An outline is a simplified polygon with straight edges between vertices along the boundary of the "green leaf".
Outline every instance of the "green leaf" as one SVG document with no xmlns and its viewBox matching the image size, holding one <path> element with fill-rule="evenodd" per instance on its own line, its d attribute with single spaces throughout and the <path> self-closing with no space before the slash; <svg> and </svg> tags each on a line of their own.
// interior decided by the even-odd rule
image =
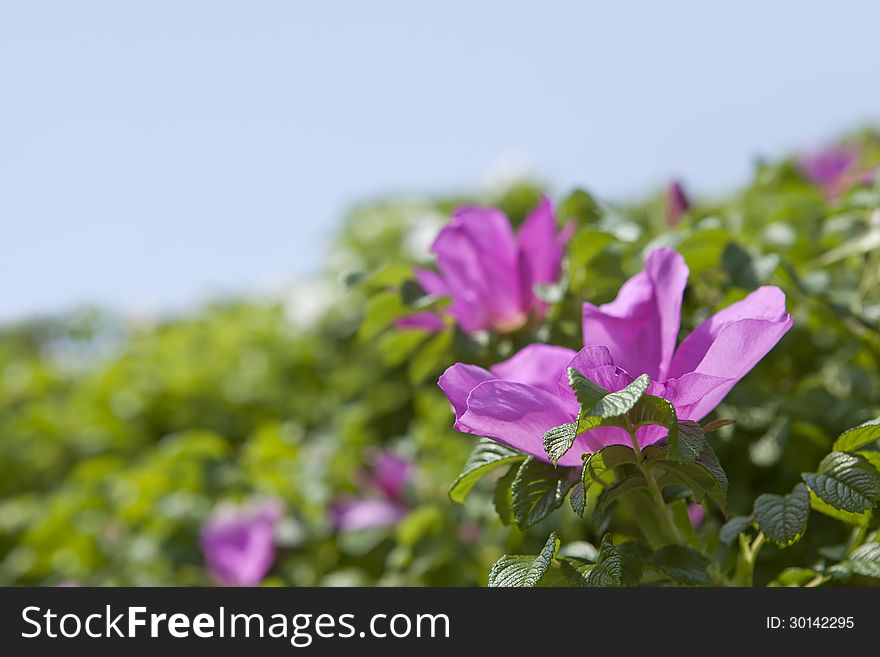
<svg viewBox="0 0 880 657">
<path fill-rule="evenodd" d="M 614 546 L 610 535 L 606 534 L 603 538 L 595 567 L 588 574 L 586 580 L 586 587 L 618 587 L 622 585 L 623 569 L 619 552 Z"/>
<path fill-rule="evenodd" d="M 569 384 L 583 410 L 591 409 L 600 399 L 609 394 L 609 391 L 588 379 L 575 368 L 568 368 L 567 373 Z"/>
<path fill-rule="evenodd" d="M 589 573 L 595 568 L 595 564 L 586 563 L 579 559 L 563 557 L 558 559 L 563 576 L 571 586 L 580 587 L 589 587 L 588 580 Z"/>
<path fill-rule="evenodd" d="M 700 425 L 692 421 L 679 421 L 678 442 L 674 441 L 672 432 L 668 441 L 666 455 L 670 456 L 671 462 L 662 458 L 664 455 L 656 450 L 651 450 L 647 452 L 649 458 L 653 459 L 658 458 L 658 465 L 679 477 L 685 485 L 689 485 L 700 500 L 707 493 L 723 510 L 726 506 L 726 495 L 729 485 L 728 479 L 714 450 L 709 443 Z M 709 479 L 692 465 L 700 468 L 708 475 Z"/>
<path fill-rule="evenodd" d="M 533 457 L 528 457 L 519 468 L 512 486 L 512 501 L 514 516 L 517 525 L 523 529 L 540 521 L 561 505 L 569 489 L 573 486 L 574 482 L 571 478 L 566 477 L 566 473 L 559 471 L 553 466 L 538 460 Z"/>
<path fill-rule="evenodd" d="M 512 504 L 512 485 L 517 473 L 518 467 L 512 466 L 497 482 L 494 490 L 493 499 L 496 512 L 504 525 L 509 526 L 514 522 L 514 518 Z"/>
<path fill-rule="evenodd" d="M 833 444 L 833 450 L 843 452 L 852 452 L 880 439 L 880 417 L 862 424 L 841 434 Z"/>
<path fill-rule="evenodd" d="M 818 573 L 812 569 L 792 567 L 786 569 L 779 574 L 776 579 L 770 586 L 778 585 L 784 587 L 800 587 L 809 582 L 817 577 Z"/>
<path fill-rule="evenodd" d="M 577 435 L 578 422 L 569 422 L 553 428 L 549 430 L 544 434 L 543 441 L 544 449 L 554 466 L 556 465 L 561 457 L 570 450 Z"/>
<path fill-rule="evenodd" d="M 618 553 L 621 561 L 621 582 L 622 586 L 631 587 L 638 586 L 641 581 L 644 569 L 650 560 L 652 555 L 652 551 L 641 543 L 634 541 L 628 541 L 616 547 Z"/>
<path fill-rule="evenodd" d="M 642 374 L 626 387 L 618 392 L 610 392 L 598 400 L 589 410 L 590 415 L 602 418 L 609 418 L 624 415 L 633 408 L 642 396 L 650 383 L 650 377 L 646 374 Z"/>
<path fill-rule="evenodd" d="M 880 578 L 880 543 L 869 543 L 856 548 L 849 557 L 847 561 L 851 569 L 855 572 L 864 576 L 875 578 Z"/>
<path fill-rule="evenodd" d="M 659 482 L 663 487 L 672 484 L 683 484 L 689 488 L 698 502 L 702 502 L 703 498 L 708 494 L 718 505 L 724 508 L 726 504 L 725 492 L 720 488 L 714 476 L 703 466 L 697 462 L 683 463 L 666 460 L 659 460 L 654 462 L 663 472 Z"/>
<path fill-rule="evenodd" d="M 867 526 L 870 522 L 872 514 L 871 509 L 862 513 L 852 513 L 838 509 L 825 502 L 810 490 L 811 508 L 816 511 L 845 523 L 856 526 Z"/>
<path fill-rule="evenodd" d="M 426 292 L 417 281 L 409 279 L 403 282 L 400 286 L 400 294 L 402 302 L 409 307 L 413 306 L 426 296 Z"/>
<path fill-rule="evenodd" d="M 494 469 L 523 460 L 527 457 L 521 453 L 494 441 L 485 438 L 481 438 L 466 462 L 462 472 L 449 489 L 449 497 L 453 502 L 462 503 L 471 489 L 478 480 Z"/>
<path fill-rule="evenodd" d="M 543 549 L 537 557 L 524 555 L 504 555 L 490 568 L 488 587 L 534 587 L 547 572 L 558 550 L 559 542 L 556 533 L 551 533 Z"/>
<path fill-rule="evenodd" d="M 583 481 L 578 481 L 572 489 L 569 498 L 570 503 L 573 510 L 578 516 L 583 517 L 585 511 L 586 503 Z"/>
<path fill-rule="evenodd" d="M 709 443 L 706 441 L 700 454 L 697 458 L 696 462 L 706 470 L 713 478 L 718 488 L 722 493 L 726 494 L 729 487 L 729 482 L 726 474 L 721 465 L 716 453 Z"/>
<path fill-rule="evenodd" d="M 864 458 L 876 469 L 880 472 L 880 451 L 874 451 L 862 450 L 855 453 Z"/>
<path fill-rule="evenodd" d="M 667 451 L 670 459 L 680 462 L 687 462 L 694 461 L 701 453 L 706 442 L 705 436 L 702 427 L 696 422 L 688 420 L 683 420 L 678 422 L 678 429 L 677 436 L 670 435 L 667 441 Z"/>
<path fill-rule="evenodd" d="M 880 474 L 863 456 L 834 451 L 824 458 L 820 464 L 818 473 L 803 473 L 802 478 L 818 497 L 835 508 L 854 513 L 861 513 L 873 507 L 880 495 Z"/>
<path fill-rule="evenodd" d="M 753 509 L 754 518 L 761 530 L 769 540 L 781 547 L 787 547 L 797 541 L 805 531 L 810 511 L 810 499 L 807 487 L 803 483 L 798 483 L 790 494 L 784 496 L 772 494 L 762 494 L 755 501 Z"/>
<path fill-rule="evenodd" d="M 381 267 L 372 273 L 365 275 L 361 274 L 358 284 L 375 288 L 384 288 L 397 287 L 412 276 L 412 270 L 409 266 L 400 264 L 388 264 Z"/>
<path fill-rule="evenodd" d="M 683 584 L 693 586 L 709 585 L 711 581 L 707 571 L 709 562 L 702 554 L 688 547 L 676 545 L 668 545 L 656 551 L 650 559 L 650 564 L 659 571 L 674 580 Z"/>
<path fill-rule="evenodd" d="M 420 383 L 443 367 L 448 362 L 450 349 L 453 341 L 454 331 L 450 329 L 446 329 L 430 338 L 420 350 L 411 358 L 408 371 L 410 379 L 413 383 Z"/>
<path fill-rule="evenodd" d="M 576 218 L 585 223 L 593 223 L 599 220 L 602 214 L 600 206 L 589 193 L 581 189 L 575 189 L 560 203 L 558 215 L 564 219 Z M 601 243 L 597 246 L 594 234 L 603 235 L 607 234 L 587 229 L 579 231 L 572 239 L 569 249 L 580 247 L 576 252 L 581 256 L 581 251 L 586 251 L 598 253 L 603 249 L 605 243 Z M 610 241 L 611 235 L 607 235 Z"/>
<path fill-rule="evenodd" d="M 429 335 L 427 332 L 418 330 L 406 330 L 389 332 L 381 337 L 378 344 L 381 353 L 386 363 L 393 366 L 399 365 L 423 343 Z"/>
<path fill-rule="evenodd" d="M 735 516 L 722 526 L 719 533 L 719 538 L 725 545 L 731 545 L 736 541 L 739 534 L 752 527 L 755 519 L 751 516 Z"/>
<path fill-rule="evenodd" d="M 630 491 L 647 489 L 647 482 L 644 476 L 640 473 L 632 473 L 604 490 L 600 496 L 598 502 L 597 507 L 600 512 L 606 511 L 611 504 Z"/>
<path fill-rule="evenodd" d="M 646 394 L 641 397 L 628 414 L 628 418 L 633 426 L 637 428 L 643 426 L 658 425 L 667 429 L 671 434 L 669 440 L 677 440 L 679 431 L 676 411 L 670 402 L 660 397 Z"/>
<path fill-rule="evenodd" d="M 376 294 L 368 299 L 363 320 L 359 330 L 359 339 L 364 340 L 370 340 L 388 327 L 396 319 L 411 311 L 404 305 L 398 292 L 386 291 Z"/>
<path fill-rule="evenodd" d="M 625 445 L 611 445 L 591 454 L 583 455 L 584 464 L 582 476 L 585 492 L 589 498 L 590 488 L 594 486 L 605 487 L 615 482 L 607 480 L 607 474 L 622 465 L 636 463 L 635 451 Z"/>
</svg>

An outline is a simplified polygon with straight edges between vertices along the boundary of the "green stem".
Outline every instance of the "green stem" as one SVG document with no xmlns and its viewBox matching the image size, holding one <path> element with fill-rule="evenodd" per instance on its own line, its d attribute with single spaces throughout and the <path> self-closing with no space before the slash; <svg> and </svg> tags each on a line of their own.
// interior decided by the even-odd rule
<svg viewBox="0 0 880 657">
<path fill-rule="evenodd" d="M 804 587 L 817 587 L 823 584 L 831 578 L 825 575 L 819 574 L 811 580 L 804 585 Z"/>
<path fill-rule="evenodd" d="M 739 586 L 748 587 L 753 586 L 754 572 L 754 567 L 757 555 L 766 540 L 763 532 L 759 532 L 757 536 L 750 545 L 748 540 L 744 534 L 740 534 L 739 538 L 740 548 L 740 553 L 737 564 L 735 576 L 735 581 Z"/>
<path fill-rule="evenodd" d="M 627 421 L 627 427 L 636 457 L 636 462 L 647 483 L 651 499 L 655 505 L 662 528 L 671 542 L 680 545 L 685 543 L 675 523 L 670 510 L 662 496 L 662 490 L 657 482 L 650 464 L 642 459 L 642 453 L 636 435 L 635 428 Z"/>
<path fill-rule="evenodd" d="M 852 543 L 849 548 L 848 554 L 850 554 L 856 549 L 861 546 L 865 539 L 867 534 L 867 525 L 860 525 L 854 532 Z"/>
</svg>

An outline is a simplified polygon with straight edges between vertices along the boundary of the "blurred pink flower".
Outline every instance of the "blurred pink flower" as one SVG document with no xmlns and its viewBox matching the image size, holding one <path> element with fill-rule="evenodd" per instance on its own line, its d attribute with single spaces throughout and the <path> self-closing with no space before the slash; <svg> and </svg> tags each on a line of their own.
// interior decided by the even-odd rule
<svg viewBox="0 0 880 657">
<path fill-rule="evenodd" d="M 801 158 L 799 162 L 800 169 L 809 180 L 820 187 L 828 198 L 834 198 L 840 195 L 849 187 L 859 182 L 856 170 L 860 156 L 860 152 L 856 148 L 835 146 L 827 148 L 807 156 Z"/>
<path fill-rule="evenodd" d="M 389 451 L 381 451 L 372 456 L 370 472 L 360 473 L 358 484 L 365 497 L 345 497 L 335 500 L 330 507 L 330 522 L 335 531 L 351 531 L 392 526 L 396 524 L 406 515 L 408 509 L 405 500 L 406 489 L 412 479 L 413 467 L 411 462 Z"/>
<path fill-rule="evenodd" d="M 465 206 L 456 211 L 451 222 L 440 231 L 432 246 L 439 272 L 423 269 L 415 270 L 417 281 L 428 294 L 451 297 L 452 301 L 448 311 L 464 331 L 490 330 L 505 333 L 521 328 L 532 313 L 542 316 L 547 305 L 535 295 L 534 286 L 538 284 L 551 284 L 559 280 L 564 248 L 574 228 L 573 223 L 557 233 L 554 209 L 548 197 L 543 198 L 515 234 L 508 219 L 499 209 L 475 206 Z M 417 313 L 397 321 L 398 328 L 411 328 L 435 331 L 443 327 L 440 317 L 432 313 Z"/>
<path fill-rule="evenodd" d="M 201 544 L 207 567 L 213 580 L 223 586 L 257 586 L 274 564 L 275 554 L 274 532 L 283 512 L 281 503 L 276 500 L 259 500 L 244 506 L 226 504 L 220 505 L 202 527 Z"/>
<path fill-rule="evenodd" d="M 665 198 L 665 212 L 667 225 L 672 226 L 678 225 L 684 215 L 690 208 L 690 203 L 688 198 L 680 181 L 674 180 L 666 187 Z"/>
<path fill-rule="evenodd" d="M 687 508 L 688 517 L 695 530 L 700 527 L 704 519 L 706 512 L 705 508 L 701 505 L 696 503 L 690 503 Z"/>
</svg>

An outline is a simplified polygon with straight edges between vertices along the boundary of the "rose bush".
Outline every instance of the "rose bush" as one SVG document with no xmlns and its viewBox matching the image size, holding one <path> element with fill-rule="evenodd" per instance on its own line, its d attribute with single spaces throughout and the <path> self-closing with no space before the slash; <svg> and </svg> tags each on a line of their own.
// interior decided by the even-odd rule
<svg viewBox="0 0 880 657">
<path fill-rule="evenodd" d="M 453 199 L 397 200 L 354 208 L 344 224 L 321 277 L 273 299 L 242 299 L 212 304 L 177 317 L 122 319 L 91 310 L 6 326 L 0 335 L 0 582 L 6 584 L 83 584 L 472 585 L 521 583 L 522 566 L 537 564 L 538 584 L 877 585 L 877 428 L 868 422 L 880 415 L 880 193 L 874 173 L 880 158 L 880 138 L 864 132 L 833 147 L 847 157 L 810 162 L 810 154 L 758 164 L 748 185 L 723 197 L 708 200 L 681 183 L 632 203 L 616 203 L 579 189 L 556 195 L 525 181 L 499 193 Z M 254 499 L 278 499 L 284 512 L 249 523 Z"/>
</svg>

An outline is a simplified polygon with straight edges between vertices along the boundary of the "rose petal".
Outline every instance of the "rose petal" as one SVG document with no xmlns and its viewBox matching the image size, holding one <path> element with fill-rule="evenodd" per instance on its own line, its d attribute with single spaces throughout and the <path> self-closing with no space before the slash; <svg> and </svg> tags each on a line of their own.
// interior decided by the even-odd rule
<svg viewBox="0 0 880 657">
<path fill-rule="evenodd" d="M 421 312 L 399 318 L 394 321 L 394 326 L 399 330 L 420 330 L 432 333 L 442 331 L 444 327 L 442 319 L 436 314 L 429 312 Z"/>
<path fill-rule="evenodd" d="M 688 269 L 682 257 L 670 249 L 655 249 L 646 260 L 644 270 L 624 283 L 614 302 L 597 307 L 589 303 L 583 304 L 583 334 L 585 343 L 605 345 L 610 349 L 615 363 L 634 375 L 648 373 L 652 379 L 665 380 L 672 359 L 679 329 L 682 296 L 687 281 Z"/>
<path fill-rule="evenodd" d="M 405 508 L 393 501 L 377 499 L 344 499 L 336 502 L 330 507 L 331 524 L 336 531 L 354 531 L 392 526 L 396 524 L 407 514 Z"/>
<path fill-rule="evenodd" d="M 543 435 L 547 430 L 573 420 L 574 414 L 569 406 L 557 396 L 537 387 L 519 383 L 495 380 L 482 383 L 473 389 L 467 401 L 467 410 L 456 423 L 455 427 L 460 431 L 485 436 L 531 455 L 546 462 L 550 462 L 543 446 Z M 564 465 L 576 465 L 581 461 L 577 455 L 567 456 L 559 462 Z"/>
<path fill-rule="evenodd" d="M 454 409 L 458 421 L 467 409 L 467 399 L 472 390 L 481 383 L 496 378 L 489 372 L 479 366 L 457 363 L 448 368 L 440 378 L 438 382 L 439 387 L 443 390 Z"/>
<path fill-rule="evenodd" d="M 518 272 L 516 242 L 505 214 L 495 209 L 469 206 L 456 211 L 452 222 L 440 232 L 432 247 L 449 293 L 453 300 L 450 310 L 464 330 L 469 331 L 490 328 L 507 329 L 524 321 L 525 315 L 521 302 L 521 285 Z"/>
<path fill-rule="evenodd" d="M 524 348 L 507 360 L 492 366 L 490 370 L 493 376 L 498 379 L 533 385 L 552 393 L 556 392 L 558 379 L 565 371 L 575 354 L 573 350 L 562 347 L 544 344 L 533 344 Z"/>
<path fill-rule="evenodd" d="M 720 311 L 699 325 L 679 346 L 670 368 L 670 376 L 678 378 L 689 372 L 724 378 L 726 382 L 705 395 L 690 411 L 691 419 L 700 419 L 710 412 L 726 395 L 734 385 L 760 361 L 791 327 L 793 318 L 785 311 L 785 294 L 776 287 L 760 287 L 742 300 Z"/>
<path fill-rule="evenodd" d="M 561 244 L 556 232 L 555 216 L 552 204 L 546 196 L 542 196 L 540 203 L 530 214 L 520 228 L 517 237 L 519 253 L 519 263 L 522 287 L 522 308 L 530 308 L 543 303 L 534 295 L 534 285 L 553 283 L 559 279 L 564 244 Z"/>
</svg>

